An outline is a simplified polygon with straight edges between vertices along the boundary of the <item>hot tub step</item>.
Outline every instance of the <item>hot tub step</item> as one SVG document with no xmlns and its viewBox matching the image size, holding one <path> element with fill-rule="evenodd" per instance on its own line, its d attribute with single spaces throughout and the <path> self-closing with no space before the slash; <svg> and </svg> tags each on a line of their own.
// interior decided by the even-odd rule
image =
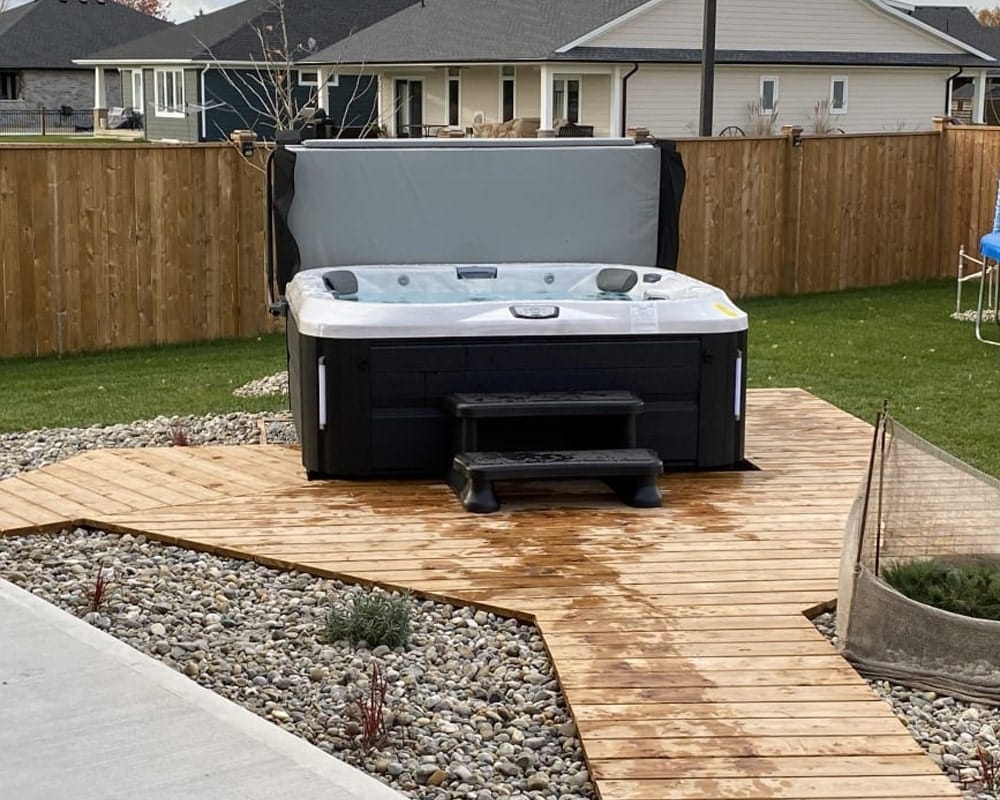
<svg viewBox="0 0 1000 800">
<path fill-rule="evenodd" d="M 623 502 L 634 507 L 660 507 L 662 500 L 657 484 L 657 477 L 664 468 L 656 452 L 646 449 L 628 448 L 624 449 L 504 452 L 462 452 L 455 455 L 449 481 L 466 510 L 477 513 L 491 513 L 500 507 L 493 488 L 493 481 L 568 478 L 600 478 L 613 488 Z"/>
<path fill-rule="evenodd" d="M 629 391 L 578 391 L 571 392 L 456 393 L 445 398 L 446 407 L 454 416 L 479 418 L 492 417 L 574 415 L 635 415 L 641 412 L 643 405 L 642 399 Z"/>
<path fill-rule="evenodd" d="M 580 443 L 593 447 L 607 446 L 633 448 L 636 444 L 636 418 L 643 410 L 643 400 L 629 391 L 608 390 L 602 391 L 480 393 L 458 393 L 445 396 L 444 403 L 446 411 L 456 418 L 457 424 L 455 452 L 478 451 L 489 437 L 480 435 L 482 426 L 496 428 L 502 420 L 555 417 L 603 417 L 607 420 L 595 424 L 608 431 L 607 442 L 585 441 Z M 589 420 L 578 420 L 577 426 L 594 428 Z M 552 443 L 539 442 L 537 446 L 551 447 Z"/>
</svg>

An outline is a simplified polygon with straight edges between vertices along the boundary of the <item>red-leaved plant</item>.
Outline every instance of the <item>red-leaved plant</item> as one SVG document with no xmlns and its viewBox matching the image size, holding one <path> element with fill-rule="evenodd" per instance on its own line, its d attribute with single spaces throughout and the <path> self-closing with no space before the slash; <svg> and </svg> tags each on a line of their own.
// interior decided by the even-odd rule
<svg viewBox="0 0 1000 800">
<path fill-rule="evenodd" d="M 373 663 L 367 695 L 357 700 L 356 705 L 361 727 L 360 740 L 361 746 L 365 752 L 369 752 L 383 742 L 387 735 L 385 724 L 385 705 L 388 687 L 387 679 L 378 665 Z"/>
<path fill-rule="evenodd" d="M 994 793 L 1000 790 L 1000 770 L 991 752 L 987 750 L 980 745 L 977 745 L 977 754 L 980 765 L 981 778 L 980 783 L 983 790 Z"/>
<path fill-rule="evenodd" d="M 99 611 L 105 601 L 111 585 L 113 574 L 113 570 L 103 565 L 99 565 L 87 599 L 87 604 L 81 616 L 85 616 L 90 613 Z"/>
</svg>

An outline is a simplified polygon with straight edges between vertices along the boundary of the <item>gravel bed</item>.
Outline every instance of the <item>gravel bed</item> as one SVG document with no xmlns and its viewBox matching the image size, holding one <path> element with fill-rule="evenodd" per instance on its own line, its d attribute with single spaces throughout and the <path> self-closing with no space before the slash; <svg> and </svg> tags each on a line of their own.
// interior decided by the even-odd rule
<svg viewBox="0 0 1000 800">
<path fill-rule="evenodd" d="M 977 319 L 978 313 L 976 309 L 970 309 L 964 311 L 950 313 L 950 318 L 960 321 L 973 322 Z M 983 320 L 992 322 L 995 317 L 995 311 L 991 308 L 985 308 L 983 311 Z"/>
<path fill-rule="evenodd" d="M 997 800 L 997 785 L 989 792 L 984 785 L 978 748 L 982 748 L 1000 766 L 1000 744 L 996 738 L 1000 728 L 1000 708 L 969 702 L 931 691 L 915 689 L 881 680 L 869 680 L 870 684 L 880 697 L 891 705 L 895 714 L 906 726 L 910 733 L 952 781 L 960 785 L 967 798 L 978 800 Z M 837 644 L 835 613 L 826 613 L 812 620 L 818 629 L 832 644 Z"/>
<path fill-rule="evenodd" d="M 282 371 L 276 374 L 253 380 L 234 390 L 232 395 L 240 397 L 279 396 L 288 394 L 288 371 Z"/>
<path fill-rule="evenodd" d="M 270 443 L 294 443 L 296 439 L 290 413 L 284 411 L 253 414 L 238 412 L 221 415 L 159 417 L 125 424 L 97 425 L 81 428 L 49 428 L 31 431 L 0 434 L 0 478 L 12 476 L 24 470 L 41 467 L 90 449 L 171 446 L 177 437 L 182 437 L 188 445 L 226 445 L 259 444 L 264 439 Z"/>
<path fill-rule="evenodd" d="M 84 613 L 99 569 L 111 580 L 105 603 L 85 619 L 141 651 L 160 660 L 212 690 L 415 798 L 555 798 L 581 800 L 594 796 L 576 734 L 537 629 L 478 610 L 413 600 L 413 633 L 409 646 L 393 650 L 325 641 L 322 628 L 332 603 L 343 605 L 363 589 L 335 581 L 164 545 L 141 537 L 77 530 L 49 536 L 23 536 L 0 541 L 0 575 L 70 612 Z M 367 753 L 361 749 L 355 701 L 366 692 L 373 663 L 379 665 L 388 680 L 386 743 Z"/>
</svg>

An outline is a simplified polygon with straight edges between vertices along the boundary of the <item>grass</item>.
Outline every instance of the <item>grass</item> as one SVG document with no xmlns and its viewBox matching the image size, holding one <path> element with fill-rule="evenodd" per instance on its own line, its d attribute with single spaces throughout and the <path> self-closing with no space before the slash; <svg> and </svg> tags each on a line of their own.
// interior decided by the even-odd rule
<svg viewBox="0 0 1000 800">
<path fill-rule="evenodd" d="M 1000 349 L 976 342 L 972 324 L 949 319 L 954 307 L 954 281 L 937 282 L 791 298 L 755 299 L 740 303 L 750 315 L 748 380 L 751 387 L 799 386 L 872 423 L 883 399 L 888 400 L 891 413 L 901 422 L 939 446 L 988 473 L 1000 476 L 1000 428 L 996 417 L 1000 404 Z"/>
<path fill-rule="evenodd" d="M 285 353 L 282 335 L 269 335 L 254 339 L 217 341 L 203 344 L 134 349 L 37 359 L 12 359 L 0 361 L 0 384 L 5 402 L 0 403 L 0 432 L 37 429 L 43 427 L 84 426 L 97 423 L 109 424 L 153 417 L 238 411 L 270 411 L 287 408 L 287 397 L 235 398 L 232 391 L 246 382 L 285 369 Z"/>
<path fill-rule="evenodd" d="M 907 597 L 923 604 L 965 616 L 991 620 L 1000 620 L 1000 569 L 995 561 L 970 558 L 963 563 L 954 563 L 938 560 L 925 560 L 904 562 L 884 568 L 880 575 L 888 584 Z"/>
<path fill-rule="evenodd" d="M 95 136 L 88 134 L 48 134 L 44 135 L 38 134 L 6 134 L 0 136 L 0 145 L 10 143 L 66 144 L 88 145 L 101 144 L 146 144 L 145 141 L 120 137 L 108 136 Z"/>
</svg>

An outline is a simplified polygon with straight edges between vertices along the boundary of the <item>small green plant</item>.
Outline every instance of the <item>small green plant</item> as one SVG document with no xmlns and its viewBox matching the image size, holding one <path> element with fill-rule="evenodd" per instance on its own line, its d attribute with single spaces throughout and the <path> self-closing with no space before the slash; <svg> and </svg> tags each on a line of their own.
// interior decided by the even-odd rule
<svg viewBox="0 0 1000 800">
<path fill-rule="evenodd" d="M 969 558 L 961 561 L 923 560 L 903 562 L 883 568 L 881 577 L 897 591 L 915 601 L 964 616 L 1000 621 L 1000 566 L 995 561 L 979 558 Z"/>
<path fill-rule="evenodd" d="M 361 726 L 360 743 L 362 748 L 365 752 L 369 752 L 381 744 L 387 738 L 387 732 L 385 724 L 385 705 L 387 696 L 388 682 L 386 677 L 378 665 L 373 662 L 367 695 L 362 697 L 355 702 Z"/>
<path fill-rule="evenodd" d="M 373 648 L 383 645 L 393 648 L 403 646 L 408 642 L 411 632 L 411 605 L 409 596 L 405 594 L 400 595 L 371 592 L 352 596 L 347 607 L 336 605 L 328 613 L 325 632 L 329 641 L 347 640 L 355 645 L 363 641 Z"/>
</svg>

